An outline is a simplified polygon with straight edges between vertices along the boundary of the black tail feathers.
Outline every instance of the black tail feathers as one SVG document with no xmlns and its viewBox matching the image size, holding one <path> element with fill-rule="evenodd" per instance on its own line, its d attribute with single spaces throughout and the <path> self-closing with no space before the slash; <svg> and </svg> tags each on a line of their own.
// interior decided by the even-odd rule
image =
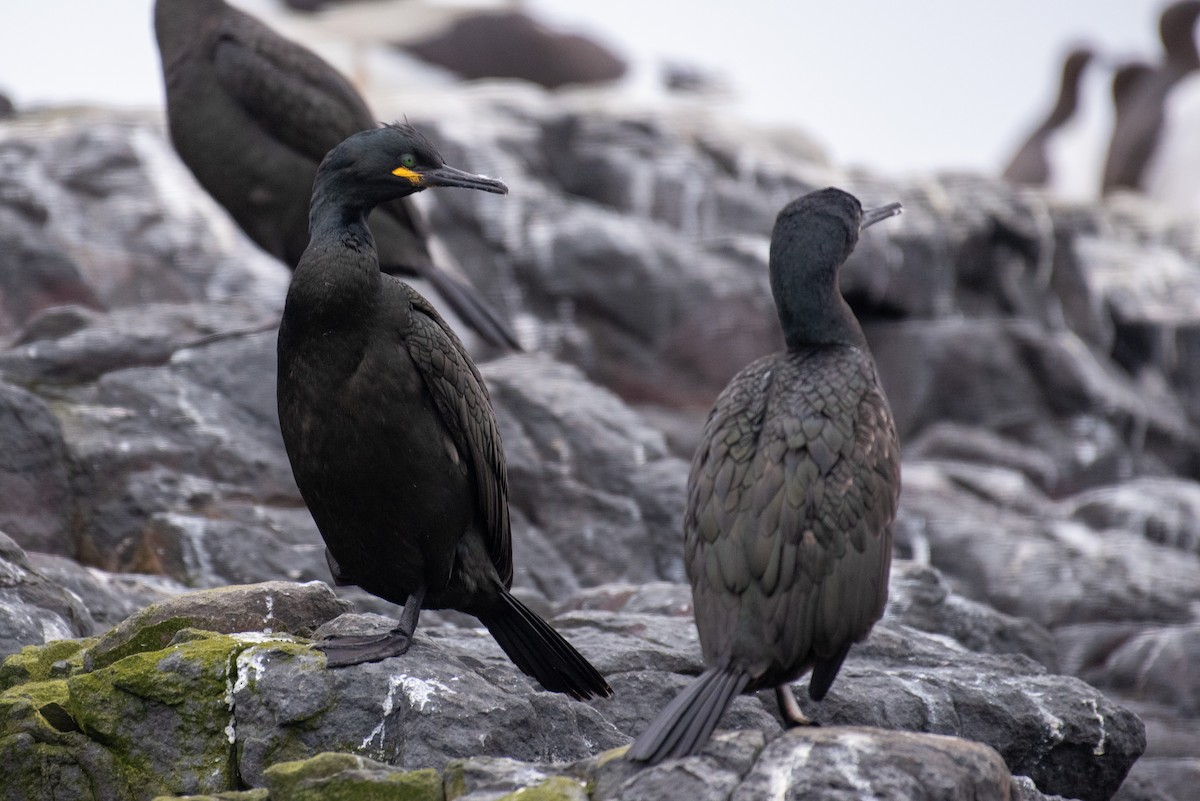
<svg viewBox="0 0 1200 801">
<path fill-rule="evenodd" d="M 666 759 L 691 755 L 701 750 L 708 741 L 719 720 L 734 698 L 742 692 L 750 682 L 750 675 L 744 672 L 713 668 L 704 672 L 673 699 L 659 714 L 646 730 L 635 741 L 626 755 L 632 760 L 654 764 Z"/>
<path fill-rule="evenodd" d="M 613 691 L 601 674 L 553 628 L 508 592 L 501 590 L 502 602 L 479 617 L 504 651 L 521 671 L 537 680 L 547 690 L 564 693 L 581 700 L 596 696 L 609 697 Z"/>
</svg>

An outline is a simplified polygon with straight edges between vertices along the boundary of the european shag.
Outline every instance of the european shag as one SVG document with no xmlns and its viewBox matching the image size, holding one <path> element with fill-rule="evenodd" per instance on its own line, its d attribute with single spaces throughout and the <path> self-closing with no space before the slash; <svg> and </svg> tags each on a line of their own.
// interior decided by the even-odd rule
<svg viewBox="0 0 1200 801">
<path fill-rule="evenodd" d="M 398 278 L 381 273 L 367 216 L 374 207 L 431 187 L 452 186 L 506 194 L 504 183 L 447 167 L 429 140 L 405 124 L 359 132 L 331 150 L 318 169 L 311 203 L 311 242 L 297 264 L 288 293 L 278 339 L 278 405 L 281 430 L 297 484 L 325 540 L 330 569 L 337 583 L 352 584 L 404 607 L 397 628 L 381 636 L 331 638 L 319 644 L 332 667 L 375 661 L 407 651 L 422 609 L 449 608 L 472 614 L 486 626 L 512 661 L 546 688 L 581 698 L 612 693 L 602 676 L 552 628 L 509 593 L 513 574 L 505 461 L 500 435 L 484 381 L 457 336 L 423 297 Z"/>
<path fill-rule="evenodd" d="M 682 691 L 635 741 L 627 755 L 634 761 L 654 762 L 699 752 L 733 698 L 740 693 L 775 687 L 783 716 L 795 724 L 807 723 L 788 685 L 811 669 L 809 696 L 818 701 L 826 695 L 852 643 L 864 639 L 885 608 L 891 553 L 891 531 L 900 491 L 900 454 L 894 423 L 861 327 L 837 288 L 839 268 L 855 247 L 861 230 L 901 211 L 896 203 L 864 212 L 856 197 L 831 187 L 788 203 L 776 219 L 770 249 L 770 281 L 787 350 L 756 360 L 737 374 L 722 392 L 708 418 L 691 467 L 684 524 L 685 566 L 693 589 L 694 609 L 706 670 Z"/>
<path fill-rule="evenodd" d="M 308 209 L 317 167 L 327 152 L 349 136 L 378 124 L 355 89 L 338 72 L 312 52 L 280 36 L 258 20 L 218 0 L 156 0 L 155 29 L 162 62 L 170 137 L 178 154 L 200 183 L 259 246 L 294 269 L 309 242 Z M 408 200 L 400 199 L 380 204 L 369 220 L 384 272 L 427 279 L 456 314 L 489 343 L 519 350 L 516 337 L 476 290 L 433 264 L 422 218 Z"/>
</svg>

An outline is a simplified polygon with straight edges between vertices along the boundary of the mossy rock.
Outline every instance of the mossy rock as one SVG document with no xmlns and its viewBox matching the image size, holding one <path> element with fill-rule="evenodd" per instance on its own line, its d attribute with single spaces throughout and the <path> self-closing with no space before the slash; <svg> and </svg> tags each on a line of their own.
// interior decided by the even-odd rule
<svg viewBox="0 0 1200 801">
<path fill-rule="evenodd" d="M 534 786 L 520 789 L 502 796 L 498 801 L 588 801 L 588 795 L 585 786 L 578 781 L 567 777 L 558 776 L 549 778 Z"/>
<path fill-rule="evenodd" d="M 265 788 L 258 788 L 250 790 L 222 792 L 213 794 L 182 796 L 158 796 L 152 801 L 269 801 L 269 791 Z"/>
<path fill-rule="evenodd" d="M 271 801 L 445 801 L 441 776 L 433 769 L 407 771 L 352 754 L 326 752 L 305 760 L 278 763 L 266 769 L 264 775 Z"/>
<path fill-rule="evenodd" d="M 38 682 L 53 678 L 64 678 L 68 675 L 82 671 L 83 652 L 98 641 L 94 638 L 77 640 L 60 640 L 41 645 L 26 646 L 19 652 L 11 655 L 0 664 L 0 692 L 27 682 Z"/>
<path fill-rule="evenodd" d="M 157 651 L 165 647 L 184 629 L 195 629 L 227 634 L 246 632 L 265 633 L 285 633 L 308 636 L 320 625 L 348 610 L 350 605 L 335 596 L 328 586 L 320 582 L 298 583 L 275 581 L 256 584 L 209 589 L 172 597 L 149 606 L 131 616 L 101 637 L 85 654 L 84 663 L 88 670 L 103 668 L 134 654 Z"/>
</svg>

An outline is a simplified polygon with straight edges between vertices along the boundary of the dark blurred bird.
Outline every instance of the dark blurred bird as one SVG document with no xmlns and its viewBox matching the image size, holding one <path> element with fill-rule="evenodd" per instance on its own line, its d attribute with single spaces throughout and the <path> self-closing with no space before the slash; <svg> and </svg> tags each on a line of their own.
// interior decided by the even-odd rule
<svg viewBox="0 0 1200 801">
<path fill-rule="evenodd" d="M 331 570 L 337 583 L 352 584 L 404 607 L 397 628 L 380 636 L 334 638 L 320 645 L 332 667 L 402 655 L 409 647 L 422 608 L 451 608 L 477 616 L 516 665 L 547 688 L 580 698 L 612 694 L 604 678 L 553 629 L 509 593 L 513 574 L 505 460 L 499 432 L 484 382 L 458 338 L 428 302 L 400 279 L 381 273 L 367 216 L 374 207 L 434 186 L 461 187 L 505 194 L 503 182 L 449 168 L 429 141 L 408 125 L 396 125 L 355 134 L 329 152 L 318 170 L 312 195 L 310 244 L 299 261 L 288 292 L 278 339 L 278 410 L 283 437 L 297 484 L 324 538 Z"/>
<path fill-rule="evenodd" d="M 551 30 L 519 10 L 476 13 L 459 20 L 440 33 L 414 42 L 397 43 L 398 47 L 429 63 L 445 68 L 466 79 L 495 78 L 513 78 L 525 80 L 552 89 L 566 85 L 603 83 L 619 79 L 627 70 L 624 61 L 600 44 L 584 36 Z"/>
<path fill-rule="evenodd" d="M 1112 75 L 1111 82 L 1111 96 L 1117 119 L 1114 125 L 1119 125 L 1123 111 L 1127 111 L 1130 98 L 1136 95 L 1136 88 L 1141 80 L 1153 74 L 1154 68 L 1150 65 L 1143 62 L 1127 62 L 1117 66 Z"/>
<path fill-rule="evenodd" d="M 1167 134 L 1168 105 L 1179 83 L 1200 69 L 1200 55 L 1197 51 L 1194 29 L 1200 14 L 1200 0 L 1185 0 L 1169 5 L 1160 18 L 1160 35 L 1164 49 L 1164 63 L 1127 86 L 1127 97 L 1115 123 L 1104 168 L 1102 191 L 1107 193 L 1119 188 L 1146 189 L 1150 172 L 1157 167 L 1168 174 L 1176 168 L 1168 162 L 1155 166 L 1154 161 L 1171 161 L 1160 152 Z M 1184 139 L 1193 140 L 1200 135 L 1198 131 L 1181 132 Z M 1187 179 L 1194 183 L 1200 176 L 1191 176 Z"/>
<path fill-rule="evenodd" d="M 694 609 L 706 670 L 672 701 L 630 747 L 629 758 L 650 763 L 699 752 L 732 699 L 739 693 L 774 687 L 785 719 L 797 724 L 807 723 L 788 685 L 811 669 L 809 696 L 818 701 L 827 693 L 852 643 L 864 639 L 885 608 L 891 552 L 891 531 L 900 489 L 899 449 L 893 419 L 861 327 L 838 289 L 838 270 L 855 247 L 861 230 L 900 211 L 895 203 L 864 212 L 854 196 L 830 187 L 788 203 L 775 222 L 770 251 L 771 285 L 788 350 L 756 360 L 736 375 L 721 394 L 709 416 L 691 468 L 684 527 L 686 568 L 693 589 Z"/>
<path fill-rule="evenodd" d="M 335 69 L 310 51 L 276 34 L 263 23 L 220 0 L 156 0 L 155 29 L 162 62 L 170 137 L 179 155 L 198 180 L 258 245 L 294 269 L 309 241 L 308 208 L 317 167 L 328 151 L 353 133 L 378 126 L 361 97 Z M 384 272 L 426 278 L 455 313 L 489 343 L 519 350 L 515 335 L 474 289 L 435 265 L 429 253 L 426 230 L 416 209 L 402 199 L 381 204 L 369 221 Z"/>
<path fill-rule="evenodd" d="M 1092 50 L 1085 48 L 1080 48 L 1070 52 L 1063 64 L 1058 94 L 1054 106 L 1048 115 L 1033 131 L 1017 151 L 1002 174 L 1004 178 L 1013 183 L 1032 186 L 1044 186 L 1051 182 L 1053 170 L 1050 153 L 1050 140 L 1075 115 L 1079 105 L 1081 77 L 1086 67 L 1093 58 Z"/>
</svg>

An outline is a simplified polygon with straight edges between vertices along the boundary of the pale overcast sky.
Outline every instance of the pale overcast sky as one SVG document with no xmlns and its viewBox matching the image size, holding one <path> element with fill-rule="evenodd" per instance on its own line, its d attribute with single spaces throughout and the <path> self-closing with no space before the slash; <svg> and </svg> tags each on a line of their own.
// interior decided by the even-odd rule
<svg viewBox="0 0 1200 801">
<path fill-rule="evenodd" d="M 850 0 L 815 2 L 808 0 L 530 0 L 526 4 L 556 22 L 587 29 L 643 65 L 664 57 L 692 62 L 724 75 L 739 99 L 739 113 L 766 123 L 793 123 L 812 133 L 839 163 L 899 173 L 935 168 L 963 168 L 994 172 L 1034 118 L 1051 103 L 1062 53 L 1073 43 L 1087 40 L 1119 58 L 1158 56 L 1157 17 L 1164 0 Z M 148 107 L 162 102 L 159 66 L 151 28 L 151 0 L 4 0 L 0 16 L 0 88 L 20 105 L 69 102 L 97 102 Z M 1103 76 L 1096 76 L 1094 94 L 1104 97 Z M 257 11 L 270 0 L 240 0 Z"/>
</svg>

